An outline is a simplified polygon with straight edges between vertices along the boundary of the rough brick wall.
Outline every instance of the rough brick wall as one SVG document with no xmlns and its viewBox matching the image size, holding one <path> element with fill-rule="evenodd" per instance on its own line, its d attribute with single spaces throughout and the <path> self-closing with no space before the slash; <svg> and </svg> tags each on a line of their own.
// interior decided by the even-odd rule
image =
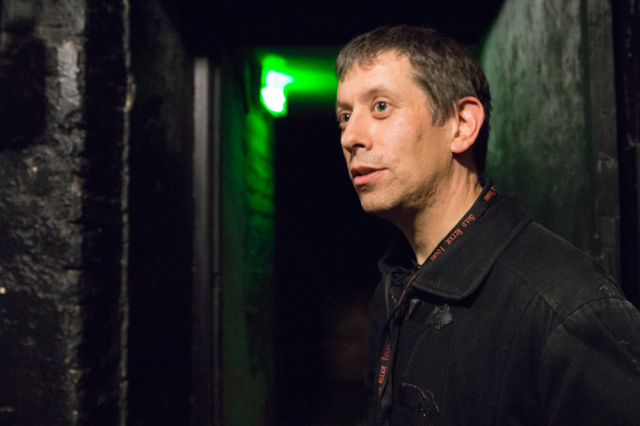
<svg viewBox="0 0 640 426">
<path fill-rule="evenodd" d="M 122 396 L 124 392 L 121 333 L 126 321 L 126 296 L 122 291 L 125 282 L 126 234 L 127 136 L 127 104 L 129 92 L 127 69 L 127 5 L 124 1 L 42 1 L 15 0 L 2 2 L 0 48 L 0 311 L 2 322 L 0 329 L 0 424 L 117 424 L 123 411 Z"/>
</svg>

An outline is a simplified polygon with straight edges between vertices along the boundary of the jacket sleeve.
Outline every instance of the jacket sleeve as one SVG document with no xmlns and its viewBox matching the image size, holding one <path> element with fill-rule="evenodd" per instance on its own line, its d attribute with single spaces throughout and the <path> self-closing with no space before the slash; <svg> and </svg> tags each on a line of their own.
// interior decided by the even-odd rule
<svg viewBox="0 0 640 426">
<path fill-rule="evenodd" d="M 548 416 L 548 424 L 575 424 L 590 425 L 597 424 L 640 425 L 640 314 L 629 302 L 615 297 L 588 303 L 569 315 L 549 336 L 542 354 L 539 375 L 539 391 Z"/>
<path fill-rule="evenodd" d="M 370 307 L 369 314 L 369 322 L 367 339 L 367 343 L 365 381 L 369 394 L 368 401 L 368 416 L 365 425 L 374 425 L 377 414 L 377 388 L 376 383 L 377 371 L 383 337 L 383 333 L 386 317 L 386 307 L 384 297 L 384 280 L 381 279 L 374 293 Z"/>
</svg>

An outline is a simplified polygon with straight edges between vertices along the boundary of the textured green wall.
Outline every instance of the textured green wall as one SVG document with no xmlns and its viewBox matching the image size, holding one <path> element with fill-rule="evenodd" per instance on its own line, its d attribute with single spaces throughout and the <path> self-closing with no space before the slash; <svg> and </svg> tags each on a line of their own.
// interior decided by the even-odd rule
<svg viewBox="0 0 640 426">
<path fill-rule="evenodd" d="M 223 67 L 221 100 L 222 174 L 222 300 L 223 354 L 223 424 L 236 425 L 255 425 L 269 423 L 272 404 L 270 397 L 273 386 L 272 332 L 273 306 L 272 266 L 273 248 L 273 143 L 274 135 L 272 117 L 250 96 L 259 94 L 259 87 L 245 86 L 250 79 L 238 73 L 244 66 L 227 64 Z"/>
<path fill-rule="evenodd" d="M 575 244 L 584 251 L 591 252 L 591 234 L 594 224 L 593 167 L 594 163 L 589 114 L 589 83 L 585 60 L 585 7 L 582 0 L 539 0 L 527 1 L 507 0 L 486 39 L 482 52 L 481 59 L 491 87 L 494 108 L 492 117 L 487 166 L 487 176 L 494 180 L 499 191 L 518 193 L 534 219 Z"/>
</svg>

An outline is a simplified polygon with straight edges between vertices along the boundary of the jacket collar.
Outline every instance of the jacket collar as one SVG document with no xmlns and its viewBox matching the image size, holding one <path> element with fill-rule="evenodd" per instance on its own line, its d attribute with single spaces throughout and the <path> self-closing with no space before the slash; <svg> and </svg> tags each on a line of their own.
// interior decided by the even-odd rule
<svg viewBox="0 0 640 426">
<path fill-rule="evenodd" d="M 472 226 L 466 228 L 459 244 L 453 244 L 445 249 L 432 263 L 428 259 L 421 268 L 412 285 L 415 288 L 450 301 L 459 301 L 475 292 L 488 274 L 502 253 L 523 229 L 531 222 L 531 218 L 524 210 L 518 199 L 512 196 L 497 194 L 494 200 Z M 401 266 L 406 268 L 415 263 L 415 257 L 409 244 L 402 234 L 398 233 L 385 254 L 378 263 L 382 275 L 386 276 L 394 267 Z"/>
</svg>

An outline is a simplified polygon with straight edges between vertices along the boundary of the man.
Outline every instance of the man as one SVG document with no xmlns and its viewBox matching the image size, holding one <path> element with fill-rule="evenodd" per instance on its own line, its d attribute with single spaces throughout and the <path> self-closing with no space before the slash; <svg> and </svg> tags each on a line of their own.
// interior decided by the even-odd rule
<svg viewBox="0 0 640 426">
<path fill-rule="evenodd" d="M 341 142 L 351 178 L 364 210 L 393 222 L 401 232 L 379 263 L 383 278 L 374 295 L 371 308 L 367 380 L 371 388 L 370 424 L 403 425 L 426 424 L 640 424 L 640 315 L 595 261 L 532 221 L 516 199 L 497 193 L 491 182 L 482 178 L 488 133 L 490 98 L 488 84 L 479 64 L 459 45 L 431 30 L 404 26 L 378 29 L 358 37 L 344 47 L 337 60 L 337 117 L 342 130 Z"/>
</svg>

